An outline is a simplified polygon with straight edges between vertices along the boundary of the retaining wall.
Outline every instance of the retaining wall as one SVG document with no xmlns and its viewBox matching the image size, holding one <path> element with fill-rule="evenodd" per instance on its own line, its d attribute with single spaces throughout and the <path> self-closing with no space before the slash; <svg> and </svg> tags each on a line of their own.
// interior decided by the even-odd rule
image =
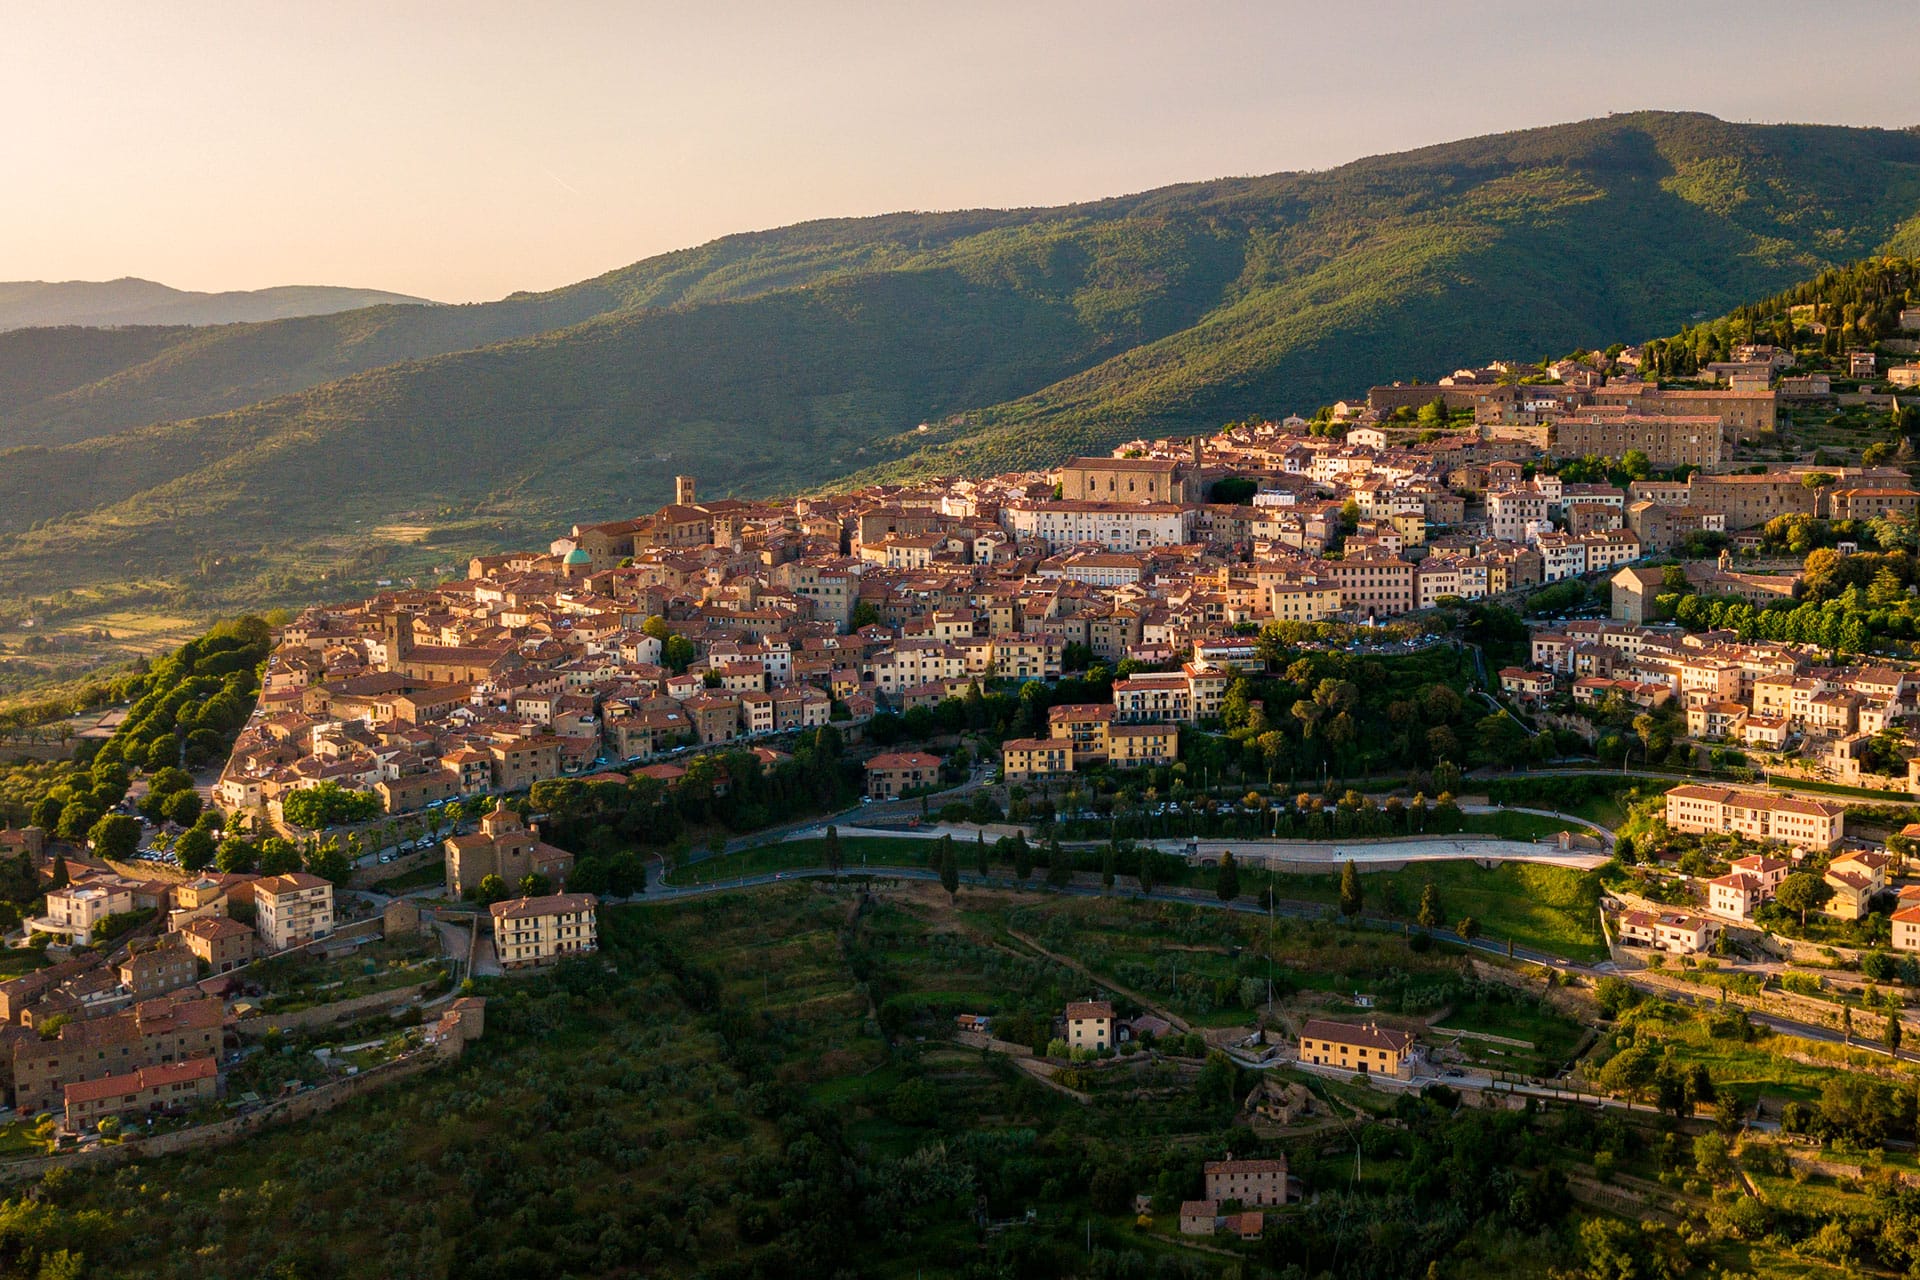
<svg viewBox="0 0 1920 1280">
<path fill-rule="evenodd" d="M 326 1112 L 364 1094 L 422 1072 L 459 1054 L 457 1046 L 453 1051 L 426 1048 L 358 1074 L 268 1104 L 249 1114 L 190 1128 L 57 1154 L 0 1163 L 0 1184 L 35 1179 L 54 1168 L 103 1167 L 231 1143 L 268 1126 L 294 1121 Z"/>
<path fill-rule="evenodd" d="M 350 1021 L 366 1015 L 394 1009 L 415 1000 L 436 983 L 429 981 L 282 1013 L 263 1013 L 240 1019 L 235 1024 L 235 1031 L 244 1038 L 257 1038 L 275 1030 L 285 1031 Z"/>
<path fill-rule="evenodd" d="M 408 872 L 433 863 L 443 863 L 446 855 L 442 847 L 437 846 L 432 848 L 401 855 L 388 863 L 382 864 L 377 862 L 371 866 L 355 868 L 351 874 L 349 888 L 367 888 L 379 882 Z"/>
</svg>

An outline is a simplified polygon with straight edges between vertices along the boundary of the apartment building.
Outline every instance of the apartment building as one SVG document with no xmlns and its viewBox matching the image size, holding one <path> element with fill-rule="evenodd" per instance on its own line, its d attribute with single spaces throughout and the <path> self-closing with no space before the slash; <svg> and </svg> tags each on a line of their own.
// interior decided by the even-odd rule
<svg viewBox="0 0 1920 1280">
<path fill-rule="evenodd" d="M 193 919 L 179 932 L 185 947 L 198 963 L 204 963 L 211 974 L 218 975 L 249 964 L 255 956 L 256 938 L 254 931 L 238 921 L 224 916 L 210 916 Z"/>
<path fill-rule="evenodd" d="M 590 894 L 556 894 L 498 902 L 490 907 L 496 953 L 503 969 L 509 972 L 551 963 L 568 956 L 597 951 L 597 898 Z"/>
<path fill-rule="evenodd" d="M 1721 929 L 1717 923 L 1699 916 L 1677 911 L 1627 911 L 1620 918 L 1620 934 L 1623 942 L 1678 954 L 1696 954 L 1709 949 Z"/>
<path fill-rule="evenodd" d="M 941 763 L 939 757 L 923 752 L 901 752 L 876 755 L 867 762 L 868 796 L 877 799 L 890 799 L 900 796 L 912 789 L 934 785 L 939 779 Z"/>
<path fill-rule="evenodd" d="M 136 999 L 147 999 L 193 983 L 199 976 L 197 959 L 180 938 L 169 936 L 144 946 L 135 945 L 115 969 L 121 986 Z"/>
<path fill-rule="evenodd" d="M 1113 683 L 1115 720 L 1121 724 L 1160 721 L 1191 722 L 1196 721 L 1190 685 L 1182 673 L 1139 674 Z"/>
<path fill-rule="evenodd" d="M 134 908 L 130 889 L 124 886 L 88 882 L 49 891 L 46 896 L 46 915 L 26 921 L 29 930 L 70 939 L 75 945 L 91 945 L 94 931 L 110 916 L 126 913 Z"/>
<path fill-rule="evenodd" d="M 266 952 L 275 952 L 302 945 L 330 935 L 334 929 L 334 887 L 330 882 L 304 871 L 256 880 L 253 886 L 256 911 L 256 928 Z"/>
<path fill-rule="evenodd" d="M 1009 738 L 1002 742 L 1002 771 L 1006 782 L 1022 782 L 1038 777 L 1049 777 L 1070 774 L 1074 771 L 1075 754 L 1072 742 L 1062 737 L 1044 738 Z"/>
<path fill-rule="evenodd" d="M 1008 533 L 1017 538 L 1042 543 L 1050 553 L 1069 547 L 1095 545 L 1114 552 L 1135 551 L 1148 548 L 1177 546 L 1192 541 L 1196 516 L 1194 508 L 1163 502 L 1059 501 L 1043 503 L 1014 503 L 1002 509 L 1001 520 Z"/>
<path fill-rule="evenodd" d="M 1112 725 L 1109 730 L 1109 760 L 1115 767 L 1128 768 L 1173 763 L 1178 757 L 1178 727 L 1167 723 L 1123 723 Z"/>
<path fill-rule="evenodd" d="M 1342 612 L 1356 618 L 1389 616 L 1409 612 L 1414 608 L 1414 565 L 1397 557 L 1337 560 L 1326 562 L 1319 574 L 1340 592 Z"/>
<path fill-rule="evenodd" d="M 1061 704 L 1048 708 L 1049 738 L 1067 740 L 1072 746 L 1076 759 L 1090 761 L 1105 759 L 1109 750 L 1109 735 L 1115 719 L 1116 709 L 1112 704 Z"/>
<path fill-rule="evenodd" d="M 1828 849 L 1835 847 L 1844 835 L 1844 808 L 1795 797 L 1692 784 L 1670 789 L 1665 798 L 1665 818 L 1671 830 L 1693 834 L 1720 834 L 1736 832 L 1754 839 L 1779 841 L 1811 848 Z"/>
<path fill-rule="evenodd" d="M 1509 489 L 1489 493 L 1486 500 L 1489 521 L 1494 538 L 1521 544 L 1530 541 L 1533 533 L 1550 525 L 1548 496 L 1534 489 Z"/>
</svg>

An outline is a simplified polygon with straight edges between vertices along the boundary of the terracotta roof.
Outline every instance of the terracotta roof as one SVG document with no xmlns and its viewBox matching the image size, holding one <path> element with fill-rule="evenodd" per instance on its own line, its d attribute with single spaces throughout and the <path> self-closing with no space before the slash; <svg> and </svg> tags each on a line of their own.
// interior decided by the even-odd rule
<svg viewBox="0 0 1920 1280">
<path fill-rule="evenodd" d="M 541 917 L 547 915 L 570 914 L 593 909 L 598 903 L 593 894 L 558 894 L 493 903 L 490 910 L 495 920 Z"/>
<path fill-rule="evenodd" d="M 940 758 L 924 752 L 904 752 L 902 753 L 886 753 L 872 757 L 866 764 L 867 771 L 881 770 L 934 768 L 940 765 Z"/>
<path fill-rule="evenodd" d="M 134 1071 L 66 1085 L 63 1095 L 67 1104 L 95 1101 L 132 1094 L 144 1090 L 184 1082 L 217 1077 L 217 1064 L 211 1055 L 145 1068 Z"/>
<path fill-rule="evenodd" d="M 288 893 L 328 886 L 329 882 L 317 876 L 303 872 L 294 872 L 283 875 L 263 878 L 255 882 L 255 893 L 275 897 Z"/>
<path fill-rule="evenodd" d="M 223 938 L 251 934 L 252 930 L 238 921 L 226 916 L 214 916 L 195 919 L 182 927 L 181 932 L 216 941 Z"/>
<path fill-rule="evenodd" d="M 1405 1052 L 1413 1044 L 1413 1036 L 1408 1033 L 1380 1027 L 1376 1024 L 1356 1025 L 1312 1018 L 1302 1027 L 1301 1039 L 1320 1039 L 1338 1043 Z"/>
</svg>

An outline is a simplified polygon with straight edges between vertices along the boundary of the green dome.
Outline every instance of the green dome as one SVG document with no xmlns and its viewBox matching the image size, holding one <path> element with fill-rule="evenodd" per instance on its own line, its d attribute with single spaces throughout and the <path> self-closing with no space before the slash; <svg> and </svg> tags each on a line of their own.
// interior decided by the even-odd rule
<svg viewBox="0 0 1920 1280">
<path fill-rule="evenodd" d="M 567 553 L 564 559 L 564 564 L 568 566 L 582 566 L 590 564 L 592 558 L 584 549 L 577 547 Z"/>
</svg>

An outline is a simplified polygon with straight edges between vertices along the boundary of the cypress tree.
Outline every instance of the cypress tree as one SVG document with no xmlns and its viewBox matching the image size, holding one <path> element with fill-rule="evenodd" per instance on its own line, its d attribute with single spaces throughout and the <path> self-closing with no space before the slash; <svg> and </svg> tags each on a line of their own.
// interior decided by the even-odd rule
<svg viewBox="0 0 1920 1280">
<path fill-rule="evenodd" d="M 950 895 L 950 902 L 957 904 L 958 874 L 957 858 L 953 842 L 950 836 L 943 836 L 940 843 L 939 860 L 939 875 L 941 884 Z"/>
<path fill-rule="evenodd" d="M 1339 891 L 1339 909 L 1342 915 L 1350 919 L 1358 916 L 1363 908 L 1363 892 L 1355 863 L 1350 859 L 1343 863 Z"/>
<path fill-rule="evenodd" d="M 1216 889 L 1217 897 L 1223 902 L 1230 902 L 1239 896 L 1240 885 L 1237 864 L 1231 852 L 1227 851 L 1222 856 L 1218 866 Z"/>
</svg>

